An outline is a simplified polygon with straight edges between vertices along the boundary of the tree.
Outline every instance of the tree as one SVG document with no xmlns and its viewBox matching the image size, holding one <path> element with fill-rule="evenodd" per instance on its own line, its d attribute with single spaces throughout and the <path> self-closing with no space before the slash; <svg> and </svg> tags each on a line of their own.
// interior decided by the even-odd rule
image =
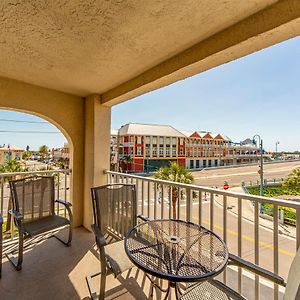
<svg viewBox="0 0 300 300">
<path fill-rule="evenodd" d="M 5 173 L 20 172 L 25 170 L 22 167 L 20 162 L 15 159 L 12 160 L 10 159 L 4 162 L 4 164 L 0 165 L 0 171 L 1 173 Z"/>
<path fill-rule="evenodd" d="M 26 151 L 29 152 L 30 148 L 28 144 L 26 147 Z"/>
<path fill-rule="evenodd" d="M 22 159 L 26 160 L 30 158 L 31 157 L 31 153 L 28 151 L 24 151 L 22 154 Z"/>
<path fill-rule="evenodd" d="M 300 168 L 297 168 L 293 170 L 291 174 L 289 174 L 287 178 L 284 180 L 283 185 L 288 187 L 296 189 L 300 189 Z"/>
<path fill-rule="evenodd" d="M 169 166 L 163 167 L 162 167 L 154 174 L 154 178 L 164 180 L 182 183 L 191 184 L 193 181 L 193 177 L 192 175 L 186 168 L 179 165 L 175 162 L 171 162 Z M 173 217 L 175 220 L 176 216 L 176 206 L 179 196 L 179 189 L 175 187 L 176 188 L 172 188 L 171 193 L 172 204 L 173 212 Z"/>
<path fill-rule="evenodd" d="M 48 156 L 49 154 L 49 149 L 46 145 L 42 145 L 41 147 L 40 145 L 39 151 L 40 155 L 44 158 Z"/>
</svg>

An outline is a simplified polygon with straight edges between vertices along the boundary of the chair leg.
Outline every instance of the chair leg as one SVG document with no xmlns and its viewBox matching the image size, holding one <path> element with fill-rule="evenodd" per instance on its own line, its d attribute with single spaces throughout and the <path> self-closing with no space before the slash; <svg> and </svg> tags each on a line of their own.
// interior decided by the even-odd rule
<svg viewBox="0 0 300 300">
<path fill-rule="evenodd" d="M 57 236 L 55 234 L 54 237 L 66 246 L 68 247 L 71 246 L 72 236 L 72 225 L 69 225 L 69 229 L 68 238 L 67 242 L 66 242 Z"/>
<path fill-rule="evenodd" d="M 23 254 L 24 242 L 24 238 L 23 234 L 21 230 L 19 230 L 19 235 L 18 252 L 18 257 L 16 258 L 13 254 L 14 250 L 9 253 L 6 253 L 6 256 L 13 265 L 17 271 L 20 271 L 22 268 Z"/>
</svg>

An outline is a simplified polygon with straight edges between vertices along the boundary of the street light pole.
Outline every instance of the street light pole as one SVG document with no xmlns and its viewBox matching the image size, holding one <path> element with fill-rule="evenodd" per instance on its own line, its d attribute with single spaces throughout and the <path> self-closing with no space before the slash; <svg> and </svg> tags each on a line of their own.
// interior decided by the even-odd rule
<svg viewBox="0 0 300 300">
<path fill-rule="evenodd" d="M 263 141 L 260 136 L 256 134 L 253 138 L 253 143 L 256 144 L 255 138 L 258 138 L 260 150 L 260 196 L 263 196 L 264 194 L 263 186 L 264 184 L 263 166 Z"/>
<path fill-rule="evenodd" d="M 277 141 L 276 144 L 276 154 L 275 158 L 277 161 L 278 157 L 278 153 L 277 155 L 278 150 L 277 152 L 278 148 L 278 144 L 281 142 Z"/>
</svg>

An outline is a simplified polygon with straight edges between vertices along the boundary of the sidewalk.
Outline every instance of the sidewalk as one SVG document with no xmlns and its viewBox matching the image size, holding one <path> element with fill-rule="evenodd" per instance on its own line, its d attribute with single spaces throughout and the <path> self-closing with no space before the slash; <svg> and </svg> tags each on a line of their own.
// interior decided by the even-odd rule
<svg viewBox="0 0 300 300">
<path fill-rule="evenodd" d="M 254 222 L 254 207 L 251 201 L 250 201 L 243 199 L 242 202 L 242 216 L 244 220 L 247 220 L 251 222 Z M 284 224 L 279 224 L 279 233 L 287 236 L 295 238 L 296 236 L 296 228 L 293 226 L 288 225 Z M 233 214 L 238 216 L 238 207 L 237 198 L 232 197 L 228 197 L 227 200 L 227 210 Z M 262 217 L 261 218 L 260 216 L 259 221 L 260 226 L 262 226 L 271 230 L 273 230 L 273 220 L 269 220 Z M 234 187 L 229 189 L 229 191 L 241 193 L 245 193 L 244 190 L 240 187 Z M 215 198 L 215 202 L 219 204 L 221 206 L 223 206 L 223 203 L 217 198 Z"/>
</svg>

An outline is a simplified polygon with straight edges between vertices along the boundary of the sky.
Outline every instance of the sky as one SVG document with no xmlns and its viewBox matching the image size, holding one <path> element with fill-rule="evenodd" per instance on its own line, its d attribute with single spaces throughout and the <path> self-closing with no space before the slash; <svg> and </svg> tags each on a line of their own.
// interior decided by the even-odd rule
<svg viewBox="0 0 300 300">
<path fill-rule="evenodd" d="M 157 90 L 146 94 L 116 106 L 112 110 L 112 129 L 117 129 L 126 123 L 163 124 L 168 124 L 180 130 L 204 130 L 229 136 L 233 141 L 238 142 L 258 134 L 262 137 L 266 151 L 275 151 L 275 144 L 279 140 L 278 151 L 291 151 L 300 150 L 300 98 L 300 37 L 290 40 L 260 51 Z M 38 117 L 13 111 L 0 110 L 0 144 L 9 144 L 25 148 L 28 144 L 32 150 L 36 150 L 44 143 L 50 147 L 61 147 L 66 140 L 56 127 Z M 21 131 L 33 131 L 36 133 L 27 133 Z"/>
</svg>

